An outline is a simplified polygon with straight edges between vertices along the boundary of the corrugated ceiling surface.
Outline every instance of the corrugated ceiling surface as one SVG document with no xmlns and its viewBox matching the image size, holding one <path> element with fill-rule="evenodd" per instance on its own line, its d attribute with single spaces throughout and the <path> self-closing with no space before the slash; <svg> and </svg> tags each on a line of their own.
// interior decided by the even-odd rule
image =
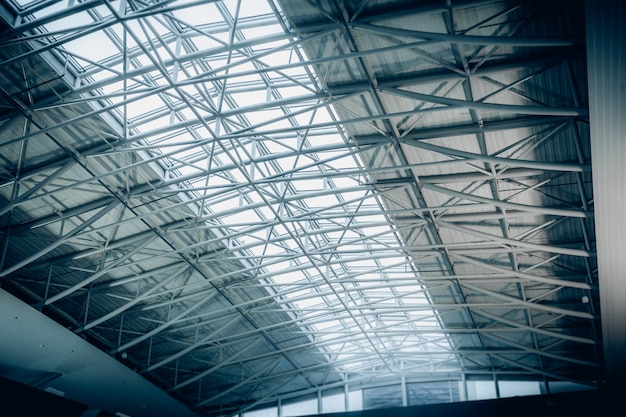
<svg viewBox="0 0 626 417">
<path fill-rule="evenodd" d="M 446 327 L 466 369 L 534 370 L 549 376 L 564 372 L 595 378 L 597 306 L 588 302 L 596 297 L 591 182 L 586 100 L 584 48 L 580 8 L 571 7 L 565 13 L 561 3 L 457 2 L 447 6 L 437 2 L 284 2 L 285 12 L 297 33 L 308 34 L 327 24 L 337 29 L 320 40 L 304 46 L 313 62 L 335 57 L 330 63 L 316 64 L 317 74 L 334 94 L 353 94 L 335 106 L 354 143 L 389 143 L 362 155 L 367 168 L 387 168 L 371 174 L 391 217 L 398 227 Z M 483 350 L 490 354 L 463 356 L 462 351 Z M 481 330 L 498 328 L 498 334 Z"/>
</svg>

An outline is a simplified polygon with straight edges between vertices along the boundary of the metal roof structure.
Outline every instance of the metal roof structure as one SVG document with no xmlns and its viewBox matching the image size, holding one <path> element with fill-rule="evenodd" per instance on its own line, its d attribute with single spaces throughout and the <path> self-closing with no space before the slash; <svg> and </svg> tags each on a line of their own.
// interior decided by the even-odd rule
<svg viewBox="0 0 626 417">
<path fill-rule="evenodd" d="M 3 288 L 147 380 L 200 416 L 232 415 L 272 401 L 337 387 L 401 377 L 420 381 L 476 375 L 575 382 L 593 387 L 603 385 L 603 374 L 583 4 L 577 1 L 337 1 L 7 0 L 0 7 L 0 278 Z M 28 373 L 61 384 L 77 375 L 62 368 L 32 369 Z M 12 377 L 27 380 L 13 368 Z"/>
</svg>

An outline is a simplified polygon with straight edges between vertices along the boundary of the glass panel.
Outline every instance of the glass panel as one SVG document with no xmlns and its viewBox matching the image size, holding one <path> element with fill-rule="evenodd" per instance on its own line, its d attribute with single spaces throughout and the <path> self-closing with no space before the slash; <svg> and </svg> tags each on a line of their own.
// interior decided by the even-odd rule
<svg viewBox="0 0 626 417">
<path fill-rule="evenodd" d="M 243 417 L 276 417 L 278 416 L 277 407 L 269 407 L 271 408 L 267 408 L 251 411 L 250 411 L 243 413 Z"/>
<path fill-rule="evenodd" d="M 396 385 L 392 385 L 381 387 L 363 389 L 364 407 L 366 409 L 372 409 L 394 407 L 402 407 L 402 399 L 401 384 Z"/>
<path fill-rule="evenodd" d="M 413 383 L 407 384 L 407 389 L 408 405 L 421 405 L 454 402 L 460 401 L 460 394 L 459 383 L 456 381 L 435 381 L 437 382 Z"/>
<path fill-rule="evenodd" d="M 345 396 L 344 392 L 339 394 L 335 394 L 322 397 L 322 412 L 325 413 L 338 412 L 342 412 L 346 411 L 345 408 Z"/>
<path fill-rule="evenodd" d="M 499 393 L 501 398 L 504 397 L 522 396 L 531 395 L 541 395 L 540 383 L 536 381 L 498 381 Z"/>
<path fill-rule="evenodd" d="M 282 409 L 284 417 L 292 417 L 310 415 L 318 414 L 317 399 L 312 399 L 308 400 L 292 403 L 284 404 Z"/>
<path fill-rule="evenodd" d="M 362 390 L 357 390 L 353 391 L 350 391 L 348 395 L 348 399 L 349 403 L 348 405 L 349 409 L 348 411 L 358 411 L 363 410 L 363 394 Z"/>
<path fill-rule="evenodd" d="M 495 385 L 494 381 L 467 381 L 467 392 L 468 400 L 473 400 L 492 399 L 497 398 L 497 394 Z"/>
</svg>

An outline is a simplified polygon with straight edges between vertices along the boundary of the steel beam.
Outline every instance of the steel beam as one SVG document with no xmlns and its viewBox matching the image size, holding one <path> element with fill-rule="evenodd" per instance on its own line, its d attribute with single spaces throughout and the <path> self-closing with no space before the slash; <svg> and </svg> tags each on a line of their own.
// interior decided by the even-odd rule
<svg viewBox="0 0 626 417">
<path fill-rule="evenodd" d="M 557 162 L 546 162 L 535 160 L 526 160 L 514 158 L 508 158 L 479 154 L 465 151 L 431 144 L 424 141 L 406 139 L 402 139 L 402 142 L 415 147 L 448 156 L 465 159 L 469 161 L 479 161 L 487 163 L 509 167 L 516 167 L 539 170 L 567 172 L 587 172 L 591 171 L 591 164 L 572 164 Z"/>
<path fill-rule="evenodd" d="M 116 199 L 111 201 L 103 208 L 98 212 L 86 220 L 66 234 L 57 238 L 57 240 L 35 253 L 0 272 L 0 278 L 5 277 L 22 268 L 45 255 L 58 247 L 64 244 L 84 230 L 88 228 L 120 204 L 120 202 Z"/>
<path fill-rule="evenodd" d="M 426 183 L 421 187 L 454 197 L 488 205 L 510 209 L 519 210 L 555 216 L 585 218 L 589 218 L 593 217 L 593 212 L 556 207 L 534 206 L 482 197 L 476 195 L 455 191 L 451 189 L 438 186 Z"/>
<path fill-rule="evenodd" d="M 436 104 L 442 106 L 433 108 L 440 111 L 444 110 L 471 109 L 489 112 L 494 112 L 506 114 L 517 114 L 547 116 L 576 117 L 588 117 L 588 110 L 586 107 L 576 108 L 565 108 L 534 106 L 529 106 L 509 104 L 500 104 L 466 100 L 456 99 L 404 90 L 399 88 L 381 88 L 381 91 L 390 94 L 425 102 Z"/>
<path fill-rule="evenodd" d="M 514 270 L 510 270 L 472 258 L 459 254 L 452 254 L 453 257 L 476 266 L 478 266 L 486 270 L 498 273 L 509 273 L 521 279 L 549 284 L 561 287 L 566 287 L 577 288 L 585 290 L 589 290 L 593 287 L 585 282 L 570 281 L 535 275 Z"/>
<path fill-rule="evenodd" d="M 139 343 L 152 337 L 180 321 L 184 317 L 205 304 L 214 297 L 218 295 L 217 291 L 209 293 L 196 302 L 191 306 L 185 309 L 173 318 L 151 330 L 113 349 L 108 353 L 112 354 L 122 352 Z"/>
</svg>

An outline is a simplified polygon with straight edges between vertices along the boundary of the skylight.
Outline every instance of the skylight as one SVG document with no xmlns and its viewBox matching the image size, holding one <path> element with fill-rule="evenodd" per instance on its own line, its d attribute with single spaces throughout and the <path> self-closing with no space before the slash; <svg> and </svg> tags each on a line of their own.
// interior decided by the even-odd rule
<svg viewBox="0 0 626 417">
<path fill-rule="evenodd" d="M 247 266 L 247 285 L 266 288 L 324 354 L 341 370 L 396 369 L 425 371 L 432 369 L 434 361 L 415 354 L 433 352 L 447 367 L 452 356 L 444 334 L 397 229 L 391 225 L 380 196 L 369 186 L 370 178 L 360 159 L 360 150 L 351 144 L 333 108 L 338 99 L 327 94 L 317 81 L 315 68 L 307 64 L 299 42 L 284 31 L 277 6 L 270 1 L 178 1 L 144 2 L 144 9 L 130 10 L 124 1 L 104 2 L 92 8 L 71 1 L 59 2 L 19 2 L 16 6 L 38 9 L 32 14 L 42 19 L 63 11 L 63 18 L 49 20 L 41 42 L 61 45 L 53 49 L 56 59 L 69 62 L 74 77 L 73 87 L 96 106 L 103 106 L 120 125 L 119 150 L 132 149 L 155 161 L 165 181 L 170 181 L 189 201 L 188 209 L 218 229 L 226 249 Z M 83 27 L 94 27 L 94 31 L 74 37 Z"/>
</svg>

